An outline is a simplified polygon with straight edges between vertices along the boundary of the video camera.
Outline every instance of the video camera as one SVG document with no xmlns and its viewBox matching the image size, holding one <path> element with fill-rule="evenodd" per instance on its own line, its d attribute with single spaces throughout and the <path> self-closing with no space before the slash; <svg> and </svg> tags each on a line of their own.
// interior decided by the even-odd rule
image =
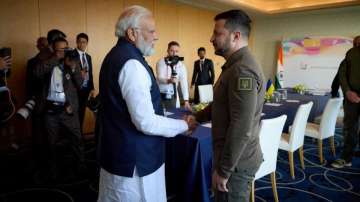
<svg viewBox="0 0 360 202">
<path fill-rule="evenodd" d="M 31 115 L 36 104 L 34 99 L 31 99 L 27 101 L 24 106 L 17 111 L 17 114 L 21 116 L 22 118 L 26 120 Z"/>
<path fill-rule="evenodd" d="M 180 61 L 184 61 L 184 57 L 180 57 L 175 55 L 176 56 L 169 56 L 165 57 L 165 61 L 166 65 L 173 66 L 174 66 Z"/>
<path fill-rule="evenodd" d="M 0 57 L 5 57 L 10 56 L 11 58 L 11 48 L 7 47 L 4 47 L 0 49 Z"/>
</svg>

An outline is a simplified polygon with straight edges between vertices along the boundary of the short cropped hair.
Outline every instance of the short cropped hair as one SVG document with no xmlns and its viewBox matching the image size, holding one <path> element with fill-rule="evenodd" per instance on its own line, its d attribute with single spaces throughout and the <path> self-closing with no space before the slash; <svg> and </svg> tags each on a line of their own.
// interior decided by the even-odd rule
<svg viewBox="0 0 360 202">
<path fill-rule="evenodd" d="M 199 55 L 200 51 L 202 51 L 206 52 L 205 48 L 204 47 L 200 47 L 200 49 L 199 47 L 197 51 Z"/>
<path fill-rule="evenodd" d="M 176 41 L 170 41 L 168 44 L 168 50 L 171 48 L 169 47 L 176 46 L 180 47 L 179 43 Z"/>
<path fill-rule="evenodd" d="M 83 38 L 87 40 L 85 41 L 89 41 L 88 35 L 84 33 L 79 33 L 76 38 L 76 40 L 80 40 L 78 39 Z"/>
<path fill-rule="evenodd" d="M 214 19 L 215 21 L 223 19 L 226 20 L 225 23 L 225 28 L 231 31 L 235 31 L 236 30 L 240 31 L 242 35 L 246 37 L 248 40 L 251 29 L 251 20 L 250 18 L 244 11 L 240 10 L 230 10 L 216 15 Z"/>
<path fill-rule="evenodd" d="M 48 42 L 50 45 L 54 43 L 55 39 L 60 38 L 64 38 L 64 39 L 66 38 L 66 34 L 61 31 L 57 29 L 54 29 L 50 30 L 47 34 L 47 38 Z"/>
</svg>

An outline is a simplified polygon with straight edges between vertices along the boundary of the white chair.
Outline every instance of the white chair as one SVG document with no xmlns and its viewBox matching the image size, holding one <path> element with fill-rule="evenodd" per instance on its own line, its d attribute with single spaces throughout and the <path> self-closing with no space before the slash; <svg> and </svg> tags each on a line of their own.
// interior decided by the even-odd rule
<svg viewBox="0 0 360 202">
<path fill-rule="evenodd" d="M 313 102 L 308 102 L 310 103 L 300 105 L 295 116 L 294 122 L 293 123 L 289 130 L 290 134 L 286 133 L 283 133 L 280 142 L 279 149 L 283 150 L 288 151 L 289 162 L 290 166 L 290 173 L 293 180 L 295 177 L 294 171 L 294 167 L 293 152 L 299 149 L 299 155 L 302 169 L 305 169 L 304 161 L 303 156 L 303 147 L 305 131 L 306 126 L 307 122 L 311 109 L 313 105 Z"/>
<path fill-rule="evenodd" d="M 251 200 L 253 202 L 255 201 L 255 194 L 254 196 L 255 188 L 254 183 L 257 179 L 261 178 L 266 175 L 271 174 L 272 189 L 273 191 L 275 201 L 278 202 L 278 197 L 276 185 L 276 174 L 275 176 L 277 157 L 280 139 L 283 129 L 287 116 L 283 115 L 276 118 L 270 119 L 266 119 L 261 121 L 259 136 L 260 145 L 263 155 L 264 160 L 261 165 L 258 171 L 256 172 L 254 180 L 252 183 Z"/>
<path fill-rule="evenodd" d="M 323 112 L 320 124 L 308 123 L 307 123 L 305 132 L 305 136 L 311 137 L 317 139 L 318 139 L 318 152 L 320 163 L 323 163 L 323 146 L 322 148 L 323 139 L 329 138 L 330 142 L 331 149 L 334 157 L 335 157 L 335 153 L 334 136 L 337 119 L 339 112 L 343 99 L 344 98 L 331 98 L 327 103 Z"/>
<path fill-rule="evenodd" d="M 208 103 L 213 101 L 213 87 L 210 83 L 209 85 L 200 85 L 198 86 L 199 96 L 200 103 Z"/>
</svg>

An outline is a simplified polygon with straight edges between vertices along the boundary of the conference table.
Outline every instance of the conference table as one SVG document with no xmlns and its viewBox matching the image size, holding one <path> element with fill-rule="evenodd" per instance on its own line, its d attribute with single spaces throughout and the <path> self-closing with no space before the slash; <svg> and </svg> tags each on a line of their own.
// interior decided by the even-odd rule
<svg viewBox="0 0 360 202">
<path fill-rule="evenodd" d="M 173 138 L 168 138 L 166 141 L 166 178 L 167 194 L 169 198 L 172 198 L 172 201 L 187 202 L 210 202 L 211 188 L 212 149 L 211 128 L 201 125 L 199 125 L 193 132 L 191 136 L 183 135 L 179 135 Z M 287 132 L 289 126 L 293 122 L 297 109 L 300 104 L 308 103 L 310 100 L 314 103 L 309 117 L 309 121 L 313 121 L 315 117 L 321 114 L 324 108 L 326 103 L 330 96 L 302 95 L 289 92 L 287 100 L 283 100 L 277 103 L 269 104 L 265 104 L 263 108 L 263 114 L 262 119 L 273 118 L 285 114 L 288 116 L 283 132 Z M 180 119 L 184 114 L 191 114 L 182 108 L 171 110 L 172 114 L 169 117 Z"/>
</svg>

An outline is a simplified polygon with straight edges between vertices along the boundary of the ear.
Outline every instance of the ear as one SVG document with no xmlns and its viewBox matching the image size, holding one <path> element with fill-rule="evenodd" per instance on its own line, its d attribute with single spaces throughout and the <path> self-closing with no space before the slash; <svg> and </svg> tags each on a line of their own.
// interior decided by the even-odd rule
<svg viewBox="0 0 360 202">
<path fill-rule="evenodd" d="M 237 40 L 235 41 L 240 41 L 241 37 L 241 32 L 239 31 L 234 31 L 236 32 L 233 32 L 234 37 L 234 41 Z"/>
<path fill-rule="evenodd" d="M 135 37 L 136 34 L 134 29 L 130 28 L 129 27 L 126 31 L 126 35 L 129 40 L 133 42 L 135 42 L 136 36 Z"/>
</svg>

